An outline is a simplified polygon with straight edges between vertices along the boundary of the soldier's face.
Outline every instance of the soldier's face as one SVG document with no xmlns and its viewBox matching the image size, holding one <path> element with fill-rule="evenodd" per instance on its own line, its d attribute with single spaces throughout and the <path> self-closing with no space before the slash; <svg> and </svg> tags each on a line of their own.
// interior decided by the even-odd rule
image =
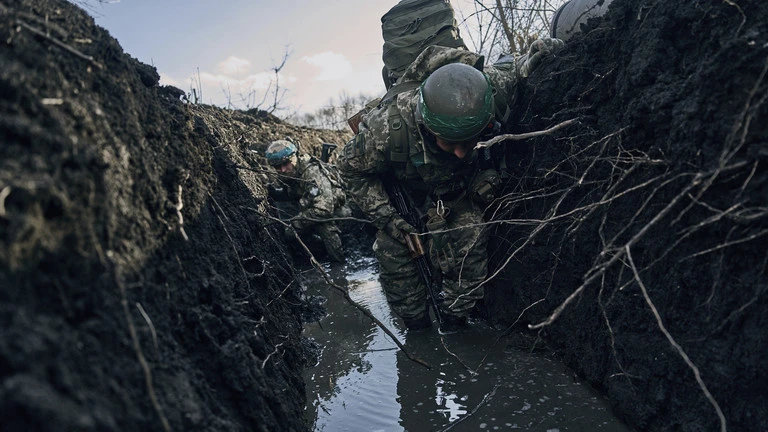
<svg viewBox="0 0 768 432">
<path fill-rule="evenodd" d="M 279 165 L 275 165 L 274 167 L 279 173 L 291 176 L 295 176 L 297 173 L 296 166 L 298 162 L 298 157 L 294 153 L 283 163 Z"/>
<path fill-rule="evenodd" d="M 449 142 L 437 137 L 436 138 L 436 143 L 439 148 L 443 151 L 450 153 L 454 155 L 460 159 L 464 159 L 470 155 L 471 155 L 473 149 L 479 141 L 479 138 L 474 140 L 459 142 Z"/>
<path fill-rule="evenodd" d="M 275 168 L 279 173 L 290 175 L 294 173 L 295 169 L 295 167 L 291 159 L 288 161 L 280 165 L 275 166 Z"/>
</svg>

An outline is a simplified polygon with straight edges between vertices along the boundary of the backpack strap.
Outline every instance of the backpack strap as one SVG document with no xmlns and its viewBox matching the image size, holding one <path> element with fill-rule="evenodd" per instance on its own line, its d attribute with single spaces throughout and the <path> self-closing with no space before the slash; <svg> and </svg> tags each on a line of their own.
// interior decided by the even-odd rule
<svg viewBox="0 0 768 432">
<path fill-rule="evenodd" d="M 409 159 L 409 140 L 410 135 L 406 125 L 401 115 L 396 103 L 390 103 L 387 109 L 389 132 L 390 137 L 389 142 L 389 161 L 399 163 L 406 163 Z"/>
<path fill-rule="evenodd" d="M 406 81 L 394 85 L 388 89 L 384 96 L 381 99 L 380 103 L 382 104 L 387 103 L 399 94 L 408 91 L 418 88 L 421 84 L 421 81 Z"/>
</svg>

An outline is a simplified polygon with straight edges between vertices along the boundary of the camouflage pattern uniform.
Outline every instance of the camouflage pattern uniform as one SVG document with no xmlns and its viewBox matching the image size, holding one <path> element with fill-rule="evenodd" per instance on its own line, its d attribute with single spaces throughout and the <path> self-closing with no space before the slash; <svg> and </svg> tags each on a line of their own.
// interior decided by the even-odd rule
<svg viewBox="0 0 768 432">
<path fill-rule="evenodd" d="M 315 220 L 320 219 L 325 219 L 337 217 L 347 217 L 352 214 L 346 204 L 346 195 L 339 180 L 322 161 L 308 155 L 299 155 L 295 167 L 296 173 L 295 177 L 284 182 L 286 187 L 284 191 L 277 199 L 282 200 L 298 200 L 300 211 L 296 218 L 292 223 L 293 228 L 301 235 L 317 234 L 321 239 L 330 258 L 341 263 L 344 259 L 339 229 L 334 221 L 320 222 Z"/>
<path fill-rule="evenodd" d="M 426 289 L 402 236 L 391 225 L 400 217 L 391 205 L 382 182 L 386 178 L 393 178 L 402 184 L 413 201 L 427 211 L 427 226 L 430 231 L 428 245 L 431 262 L 442 277 L 442 291 L 441 314 L 457 317 L 467 317 L 476 301 L 483 298 L 482 282 L 486 278 L 488 261 L 487 252 L 488 232 L 482 226 L 484 205 L 490 202 L 479 203 L 484 184 L 498 175 L 495 170 L 479 171 L 476 153 L 461 159 L 438 148 L 432 135 L 424 131 L 418 122 L 417 106 L 419 98 L 419 89 L 401 92 L 390 102 L 396 104 L 402 119 L 392 117 L 387 103 L 366 114 L 361 123 L 359 133 L 346 144 L 338 162 L 338 166 L 347 186 L 347 192 L 379 230 L 373 248 L 380 265 L 380 280 L 393 310 L 405 320 L 417 320 L 428 314 Z M 431 46 L 412 63 L 398 82 L 423 81 L 430 72 L 445 64 L 459 62 L 475 66 L 482 64 L 482 56 L 465 50 Z M 505 70 L 487 66 L 484 71 L 500 96 L 511 102 L 519 79 L 516 67 Z M 391 141 L 390 120 L 394 129 L 406 128 L 408 136 L 407 154 L 399 153 Z M 447 211 L 441 216 L 435 207 L 441 201 Z"/>
</svg>

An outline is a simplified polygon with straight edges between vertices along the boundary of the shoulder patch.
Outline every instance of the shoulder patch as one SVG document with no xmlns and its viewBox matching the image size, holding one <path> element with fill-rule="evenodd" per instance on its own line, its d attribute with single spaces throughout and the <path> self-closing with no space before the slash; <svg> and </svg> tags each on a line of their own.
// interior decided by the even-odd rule
<svg viewBox="0 0 768 432">
<path fill-rule="evenodd" d="M 365 152 L 365 138 L 363 133 L 358 134 L 345 145 L 344 150 L 344 157 L 347 159 L 352 159 L 359 156 L 363 155 Z"/>
</svg>

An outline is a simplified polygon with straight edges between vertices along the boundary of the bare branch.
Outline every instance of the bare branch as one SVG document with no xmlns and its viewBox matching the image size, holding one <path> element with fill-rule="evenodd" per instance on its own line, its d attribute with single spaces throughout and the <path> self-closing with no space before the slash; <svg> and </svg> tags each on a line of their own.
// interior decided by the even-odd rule
<svg viewBox="0 0 768 432">
<path fill-rule="evenodd" d="M 579 119 L 571 119 L 562 122 L 550 128 L 543 130 L 520 134 L 504 134 L 496 136 L 489 140 L 488 141 L 480 142 L 475 146 L 475 149 L 485 148 L 506 140 L 522 140 L 539 136 L 548 135 L 554 132 L 577 122 Z"/>
<path fill-rule="evenodd" d="M 64 43 L 52 36 L 36 28 L 31 26 L 20 20 L 16 20 L 17 24 L 31 32 L 50 41 L 55 45 L 76 56 L 89 62 L 100 69 L 104 69 L 104 66 L 98 62 L 91 56 L 84 54 L 78 50 Z"/>
<path fill-rule="evenodd" d="M 128 328 L 133 347 L 140 365 L 143 371 L 145 379 L 145 384 L 152 404 L 161 422 L 163 429 L 167 432 L 171 431 L 170 425 L 157 398 L 154 388 L 151 369 L 143 353 L 128 305 L 127 295 L 124 282 L 115 274 L 115 282 L 119 289 L 121 297 L 121 303 Z"/>
<path fill-rule="evenodd" d="M 646 225 L 625 244 L 623 248 L 618 250 L 608 261 L 589 270 L 586 274 L 593 273 L 582 284 L 563 301 L 547 319 L 535 325 L 528 325 L 532 329 L 542 328 L 552 324 L 562 313 L 569 304 L 592 282 L 599 277 L 609 268 L 623 256 L 623 252 L 640 240 L 651 228 L 670 212 L 673 207 L 694 187 L 700 184 L 703 175 L 699 174 L 675 197 Z M 605 256 L 609 252 L 604 250 L 600 256 Z"/>
</svg>

